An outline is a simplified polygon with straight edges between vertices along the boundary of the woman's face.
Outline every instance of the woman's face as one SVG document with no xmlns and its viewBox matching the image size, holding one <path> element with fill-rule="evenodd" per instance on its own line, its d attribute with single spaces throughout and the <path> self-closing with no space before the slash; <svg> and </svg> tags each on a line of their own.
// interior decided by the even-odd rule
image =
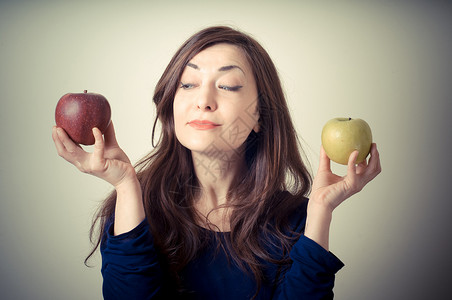
<svg viewBox="0 0 452 300">
<path fill-rule="evenodd" d="M 228 44 L 217 44 L 206 49 L 194 56 L 184 69 L 179 86 L 175 95 L 173 109 L 176 135 L 180 143 L 193 152 L 199 152 L 210 155 L 219 155 L 226 152 L 231 152 L 235 153 L 244 142 L 252 130 L 258 131 L 258 123 L 259 115 L 257 111 L 258 99 L 257 89 L 252 70 L 241 48 Z"/>
</svg>

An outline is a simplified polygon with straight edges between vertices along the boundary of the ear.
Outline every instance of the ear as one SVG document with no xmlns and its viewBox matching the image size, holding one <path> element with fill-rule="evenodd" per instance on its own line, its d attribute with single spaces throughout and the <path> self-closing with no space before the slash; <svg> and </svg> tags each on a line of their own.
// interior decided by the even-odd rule
<svg viewBox="0 0 452 300">
<path fill-rule="evenodd" d="M 259 118 L 256 123 L 254 127 L 253 126 L 253 131 L 257 133 L 258 133 L 260 128 L 259 124 L 260 118 Z"/>
<path fill-rule="evenodd" d="M 255 124 L 252 129 L 255 133 L 259 132 L 260 128 L 259 123 L 260 125 L 260 116 L 258 104 L 256 104 L 255 110 L 251 115 L 251 117 L 255 120 Z"/>
</svg>

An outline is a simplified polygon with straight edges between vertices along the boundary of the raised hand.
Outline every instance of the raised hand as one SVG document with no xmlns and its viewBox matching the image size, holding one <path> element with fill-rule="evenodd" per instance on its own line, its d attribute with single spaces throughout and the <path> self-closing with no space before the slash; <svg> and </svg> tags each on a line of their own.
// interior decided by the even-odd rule
<svg viewBox="0 0 452 300">
<path fill-rule="evenodd" d="M 329 232 L 333 210 L 345 200 L 354 194 L 362 190 L 364 186 L 378 175 L 381 171 L 380 159 L 376 144 L 372 144 L 368 163 L 365 161 L 357 165 L 355 163 L 358 154 L 357 150 L 350 155 L 348 163 L 347 174 L 342 177 L 331 172 L 330 161 L 323 148 L 321 148 L 319 169 L 314 181 L 308 205 L 305 231 L 305 235 L 316 242 L 327 250 L 329 249 Z"/>
<path fill-rule="evenodd" d="M 95 140 L 94 149 L 92 153 L 87 152 L 79 145 L 74 143 L 69 137 L 63 129 L 56 126 L 52 128 L 52 135 L 58 154 L 67 161 L 74 165 L 82 172 L 96 176 L 104 180 L 117 187 L 123 182 L 131 179 L 136 180 L 136 173 L 127 156 L 119 146 L 116 140 L 113 123 L 111 122 L 105 133 L 105 141 L 99 129 L 93 127 L 93 133 Z"/>
<path fill-rule="evenodd" d="M 347 174 L 342 177 L 332 173 L 330 166 L 330 161 L 322 146 L 320 154 L 320 162 L 318 172 L 314 180 L 312 191 L 310 199 L 320 205 L 331 210 L 332 211 L 346 199 L 358 192 L 362 190 L 364 186 L 378 175 L 381 171 L 381 165 L 378 151 L 375 143 L 373 143 L 371 147 L 369 160 L 356 165 L 355 162 L 358 155 L 358 151 L 354 151 L 349 158 L 347 170 Z"/>
</svg>

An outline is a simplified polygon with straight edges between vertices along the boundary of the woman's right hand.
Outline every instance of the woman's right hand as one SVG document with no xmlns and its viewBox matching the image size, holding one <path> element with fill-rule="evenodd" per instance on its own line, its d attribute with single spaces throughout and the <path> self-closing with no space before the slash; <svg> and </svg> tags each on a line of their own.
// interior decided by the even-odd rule
<svg viewBox="0 0 452 300">
<path fill-rule="evenodd" d="M 54 126 L 52 130 L 52 135 L 58 154 L 67 161 L 74 165 L 82 172 L 96 176 L 108 182 L 117 188 L 123 183 L 131 180 L 136 181 L 136 173 L 128 157 L 118 145 L 115 135 L 113 123 L 111 122 L 105 133 L 105 141 L 102 134 L 98 128 L 93 128 L 93 133 L 95 140 L 94 149 L 92 153 L 87 152 L 79 145 L 73 142 L 67 134 L 62 128 Z"/>
</svg>

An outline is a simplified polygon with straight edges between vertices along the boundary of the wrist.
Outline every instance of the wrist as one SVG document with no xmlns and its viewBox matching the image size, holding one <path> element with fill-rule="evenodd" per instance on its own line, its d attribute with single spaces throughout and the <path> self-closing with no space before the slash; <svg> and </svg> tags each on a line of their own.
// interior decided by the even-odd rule
<svg viewBox="0 0 452 300">
<path fill-rule="evenodd" d="M 307 211 L 307 216 L 305 230 L 304 235 L 317 243 L 327 250 L 329 249 L 329 232 L 330 226 L 332 219 L 332 210 L 327 206 L 314 202 L 309 201 Z"/>
<path fill-rule="evenodd" d="M 130 191 L 136 191 L 137 189 L 141 190 L 140 184 L 137 177 L 136 176 L 131 176 L 123 178 L 120 182 L 117 183 L 114 187 L 117 193 L 130 193 Z"/>
<path fill-rule="evenodd" d="M 321 216 L 325 218 L 332 218 L 332 214 L 334 209 L 329 205 L 324 202 L 320 201 L 316 201 L 315 199 L 311 198 L 310 197 L 307 208 L 307 213 L 309 214 Z"/>
<path fill-rule="evenodd" d="M 137 176 L 122 181 L 121 183 L 115 186 L 117 195 L 115 210 L 115 215 L 114 234 L 117 235 L 127 232 L 133 229 L 145 219 L 145 214 L 144 205 L 142 199 L 142 192 L 140 183 L 136 177 Z"/>
<path fill-rule="evenodd" d="M 315 231 L 324 232 L 328 230 L 326 229 L 329 229 L 332 219 L 332 211 L 322 206 L 314 206 L 316 205 L 309 206 L 308 204 L 307 214 L 307 218 L 306 229 L 314 229 L 315 227 Z"/>
<path fill-rule="evenodd" d="M 130 165 L 124 170 L 122 175 L 119 180 L 116 181 L 113 185 L 117 192 L 124 191 L 122 190 L 127 191 L 131 189 L 136 189 L 137 186 L 141 186 L 138 180 L 136 172 L 133 166 Z"/>
</svg>

